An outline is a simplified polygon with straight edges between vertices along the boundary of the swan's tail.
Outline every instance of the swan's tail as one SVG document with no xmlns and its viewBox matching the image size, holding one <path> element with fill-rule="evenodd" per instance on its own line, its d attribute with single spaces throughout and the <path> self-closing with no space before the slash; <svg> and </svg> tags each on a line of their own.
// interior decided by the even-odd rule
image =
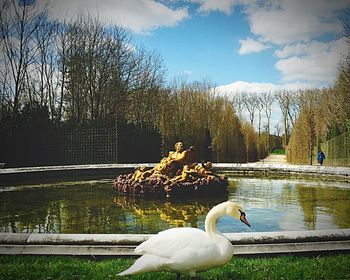
<svg viewBox="0 0 350 280">
<path fill-rule="evenodd" d="M 148 254 L 145 254 L 135 261 L 135 263 L 130 267 L 126 270 L 119 273 L 118 275 L 121 276 L 148 272 L 165 270 L 165 267 L 167 263 L 167 259 L 152 255 Z"/>
</svg>

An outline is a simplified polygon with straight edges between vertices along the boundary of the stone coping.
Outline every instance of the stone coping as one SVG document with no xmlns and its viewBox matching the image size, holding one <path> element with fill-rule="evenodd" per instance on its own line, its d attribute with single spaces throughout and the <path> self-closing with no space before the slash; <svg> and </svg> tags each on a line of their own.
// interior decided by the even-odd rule
<svg viewBox="0 0 350 280">
<path fill-rule="evenodd" d="M 213 169 L 226 171 L 235 170 L 242 170 L 273 171 L 286 171 L 306 173 L 328 174 L 350 176 L 350 167 L 334 166 L 297 165 L 283 164 L 272 164 L 250 163 L 213 163 Z M 127 164 L 100 164 L 78 165 L 50 166 L 31 167 L 11 168 L 4 168 L 0 169 L 0 175 L 6 174 L 39 172 L 56 171 L 68 171 L 91 170 L 96 170 L 109 169 L 113 170 L 120 169 L 126 169 L 124 170 L 133 169 L 142 166 L 153 167 L 156 163 L 131 163 Z"/>
<path fill-rule="evenodd" d="M 152 234 L 38 234 L 0 233 L 0 254 L 5 255 L 63 255 L 86 256 L 139 256 L 133 252 L 135 247 L 152 236 Z M 228 233 L 224 234 L 231 242 L 234 246 L 236 255 L 263 255 L 286 254 L 316 254 L 340 252 L 350 252 L 350 229 L 337 229 L 335 230 L 295 231 L 277 232 L 234 233 Z"/>
<path fill-rule="evenodd" d="M 59 245 L 63 244 L 80 245 L 94 244 L 105 245 L 138 245 L 155 234 L 51 234 L 29 233 L 0 233 L 0 244 L 55 244 Z M 350 228 L 345 229 L 325 230 L 295 231 L 267 232 L 228 233 L 223 234 L 234 244 L 258 244 L 304 242 L 338 241 L 350 240 Z"/>
<path fill-rule="evenodd" d="M 350 167 L 333 166 L 305 165 L 276 164 L 247 163 L 241 164 L 237 163 L 235 164 L 219 163 L 214 164 L 215 169 L 227 172 L 234 171 L 245 171 L 247 172 L 251 171 L 255 171 L 275 173 L 287 174 L 294 173 L 314 175 L 316 176 L 323 175 L 330 175 L 339 176 L 350 177 Z"/>
</svg>

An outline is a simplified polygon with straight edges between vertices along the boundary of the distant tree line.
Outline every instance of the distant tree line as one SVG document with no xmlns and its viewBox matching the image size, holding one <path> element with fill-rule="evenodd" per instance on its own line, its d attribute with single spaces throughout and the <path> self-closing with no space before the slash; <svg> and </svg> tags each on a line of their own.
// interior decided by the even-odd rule
<svg viewBox="0 0 350 280">
<path fill-rule="evenodd" d="M 68 128 L 77 129 L 99 127 L 114 127 L 117 131 L 120 160 L 129 162 L 155 160 L 172 148 L 176 141 L 184 141 L 186 146 L 193 145 L 197 148 L 198 157 L 204 160 L 227 162 L 239 162 L 254 161 L 264 156 L 271 149 L 270 126 L 264 131 L 260 130 L 261 112 L 271 115 L 271 98 L 270 93 L 262 97 L 259 109 L 259 132 L 254 132 L 253 121 L 245 122 L 241 116 L 240 102 L 222 96 L 215 92 L 214 87 L 209 81 L 188 83 L 185 78 L 176 78 L 166 83 L 166 67 L 160 54 L 135 45 L 128 30 L 124 28 L 106 24 L 95 18 L 88 16 L 79 16 L 77 20 L 61 22 L 49 20 L 46 7 L 39 8 L 33 1 L 6 0 L 1 2 L 0 13 L 0 45 L 1 49 L 0 66 L 0 125 L 2 156 L 10 149 L 22 149 L 23 154 L 31 146 L 40 146 L 40 139 L 49 135 L 48 130 L 60 128 Z M 150 151 L 157 156 L 150 156 Z"/>
</svg>

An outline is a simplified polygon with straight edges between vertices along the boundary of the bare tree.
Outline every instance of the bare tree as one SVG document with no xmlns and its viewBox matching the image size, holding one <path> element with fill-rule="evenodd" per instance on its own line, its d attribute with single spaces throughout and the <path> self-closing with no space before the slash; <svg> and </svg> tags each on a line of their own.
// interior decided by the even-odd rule
<svg viewBox="0 0 350 280">
<path fill-rule="evenodd" d="M 281 127 L 280 123 L 276 123 L 274 127 L 275 131 L 277 137 L 279 137 L 281 132 Z"/>
<path fill-rule="evenodd" d="M 33 42 L 36 48 L 35 63 L 33 63 L 32 70 L 28 75 L 28 85 L 27 89 L 31 100 L 35 99 L 41 106 L 47 106 L 52 120 L 56 120 L 57 118 L 56 114 L 57 102 L 57 83 L 56 78 L 57 68 L 57 44 L 56 35 L 58 35 L 58 25 L 56 22 L 47 20 L 47 18 L 42 18 L 37 29 L 33 35 Z M 31 93 L 31 87 L 33 87 L 33 93 Z"/>
<path fill-rule="evenodd" d="M 255 112 L 258 106 L 258 97 L 255 95 L 257 94 L 247 93 L 242 93 L 242 96 L 243 102 L 249 114 L 249 118 L 251 126 L 255 125 L 254 124 L 254 122 Z"/>
<path fill-rule="evenodd" d="M 35 55 L 35 47 L 32 41 L 34 34 L 38 28 L 42 19 L 45 15 L 45 11 L 38 10 L 37 7 L 30 2 L 22 1 L 19 3 L 14 0 L 5 0 L 2 4 L 0 16 L 0 28 L 1 46 L 3 57 L 9 67 L 8 85 L 7 89 L 11 92 L 12 106 L 14 115 L 18 112 L 21 96 L 24 91 L 26 78 L 26 74 L 28 73 L 30 64 L 32 63 Z"/>
<path fill-rule="evenodd" d="M 100 122 L 107 119 L 111 121 L 117 118 L 126 120 L 136 125 L 142 130 L 144 125 L 153 126 L 157 124 L 159 105 L 159 96 L 164 80 L 164 66 L 161 56 L 155 52 L 150 52 L 142 48 L 137 48 L 133 46 L 130 34 L 126 29 L 119 27 L 106 27 L 97 19 L 89 17 L 80 17 L 79 19 L 67 25 L 68 48 L 63 49 L 65 53 L 61 60 L 65 69 L 64 74 L 65 104 L 68 115 L 77 125 Z"/>
<path fill-rule="evenodd" d="M 261 97 L 259 95 L 257 98 L 257 102 L 256 104 L 258 112 L 258 130 L 259 140 L 260 142 L 261 130 L 262 114 L 264 107 L 263 101 Z"/>
<path fill-rule="evenodd" d="M 317 124 L 317 109 L 321 96 L 318 90 L 304 90 L 301 95 L 301 107 L 302 113 L 300 120 L 301 126 L 303 129 L 302 133 L 304 133 L 307 143 L 307 147 L 309 155 L 309 162 L 312 166 L 313 160 L 313 148 L 317 142 L 316 122 Z"/>
<path fill-rule="evenodd" d="M 164 81 L 164 64 L 160 55 L 155 52 L 149 52 L 144 49 L 140 49 L 134 54 L 136 59 L 135 78 L 137 82 L 133 83 L 133 87 L 129 97 L 130 103 L 130 107 L 127 113 L 130 119 L 131 119 L 140 126 L 146 124 L 149 126 L 157 126 L 158 118 L 160 107 L 159 101 L 161 92 L 161 86 Z"/>
<path fill-rule="evenodd" d="M 64 21 L 64 23 L 57 25 L 55 48 L 57 68 L 55 72 L 55 76 L 54 79 L 56 80 L 55 93 L 55 97 L 54 97 L 56 105 L 55 110 L 54 119 L 58 124 L 62 120 L 64 112 L 64 101 L 65 97 L 66 87 L 68 72 L 67 62 L 68 58 L 68 54 L 70 51 L 70 46 L 69 35 L 67 31 L 67 25 Z"/>
<path fill-rule="evenodd" d="M 244 94 L 241 92 L 235 92 L 237 93 L 233 93 L 233 105 L 236 112 L 239 118 L 242 120 L 245 107 L 244 98 Z"/>
<path fill-rule="evenodd" d="M 272 107 L 274 102 L 274 95 L 273 95 L 270 90 L 269 92 L 265 92 L 261 94 L 261 101 L 263 105 L 263 110 L 265 114 L 267 120 L 266 129 L 267 127 L 268 141 L 268 151 L 270 154 L 271 150 L 270 131 L 270 123 L 272 111 Z"/>
<path fill-rule="evenodd" d="M 290 92 L 286 91 L 280 91 L 275 94 L 275 96 L 277 100 L 282 113 L 283 118 L 284 138 L 284 145 L 287 146 L 288 142 L 289 121 L 288 115 L 290 110 L 291 102 L 291 96 Z"/>
<path fill-rule="evenodd" d="M 289 118 L 291 126 L 293 127 L 300 113 L 301 106 L 300 97 L 300 90 L 299 92 L 295 92 L 291 93 L 288 113 Z"/>
</svg>

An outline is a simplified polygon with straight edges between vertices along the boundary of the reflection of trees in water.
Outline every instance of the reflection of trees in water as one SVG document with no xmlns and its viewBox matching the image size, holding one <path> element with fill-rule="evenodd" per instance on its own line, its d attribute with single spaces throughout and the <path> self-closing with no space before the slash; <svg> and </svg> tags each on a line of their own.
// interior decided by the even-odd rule
<svg viewBox="0 0 350 280">
<path fill-rule="evenodd" d="M 279 203 L 284 205 L 287 204 L 294 204 L 296 199 L 295 196 L 295 194 L 293 192 L 294 189 L 292 184 L 288 183 L 284 183 L 286 184 L 283 184 L 281 193 Z"/>
<path fill-rule="evenodd" d="M 340 228 L 346 228 L 350 226 L 350 204 L 349 202 L 350 190 L 346 189 L 334 188 L 328 188 L 320 186 L 316 187 L 305 186 L 299 183 L 296 187 L 298 198 L 304 214 L 304 218 L 305 224 L 309 229 L 316 229 L 317 215 L 323 213 L 327 215 L 332 217 L 333 223 Z"/>
<path fill-rule="evenodd" d="M 106 183 L 84 184 L 56 188 L 52 187 L 0 193 L 0 231 L 6 232 L 71 233 L 154 233 L 173 226 L 185 226 L 198 227 L 211 207 L 227 198 L 213 200 L 209 199 L 142 199 L 122 196 L 114 197 L 110 182 Z M 340 228 L 350 227 L 350 189 L 329 187 L 315 183 L 299 183 L 284 181 L 250 180 L 240 181 L 231 179 L 229 188 L 230 198 L 239 201 L 242 205 L 257 206 L 265 209 L 283 205 L 283 211 L 288 211 L 291 204 L 295 206 L 300 205 L 304 219 L 306 228 L 315 229 L 320 222 L 325 222 L 320 214 L 331 218 L 330 226 L 335 225 Z"/>
<path fill-rule="evenodd" d="M 309 229 L 313 230 L 316 226 L 317 212 L 317 193 L 315 188 L 307 187 L 305 187 L 301 185 L 297 185 L 296 187 L 299 201 L 301 207 L 304 214 L 304 220 L 305 226 Z"/>
<path fill-rule="evenodd" d="M 288 212 L 294 206 L 300 205 L 303 217 L 299 218 L 304 221 L 304 227 L 308 229 L 316 229 L 318 226 L 322 228 L 326 226 L 330 227 L 335 226 L 341 228 L 346 228 L 350 227 L 350 190 L 338 187 L 332 182 L 328 186 L 324 183 L 319 183 L 316 181 L 310 181 L 302 182 L 285 180 L 243 179 L 235 179 L 236 184 L 233 184 L 231 179 L 229 188 L 230 192 L 229 197 L 251 207 L 256 207 L 264 209 L 274 209 L 277 207 L 288 216 L 293 214 Z M 320 218 L 321 213 L 331 219 L 327 220 L 325 217 Z"/>
<path fill-rule="evenodd" d="M 47 200 L 42 200 L 38 201 L 38 194 L 40 197 L 43 192 L 40 193 L 40 190 L 34 190 L 36 191 L 16 192 L 1 193 L 2 208 L 0 222 L 1 231 L 10 232 L 15 232 L 26 233 L 35 232 L 44 233 L 47 227 L 45 222 L 47 216 L 47 208 L 48 204 Z"/>
<path fill-rule="evenodd" d="M 120 195 L 114 197 L 114 202 L 125 210 L 131 210 L 138 218 L 141 222 L 148 217 L 152 216 L 156 219 L 160 219 L 170 225 L 178 227 L 190 226 L 193 227 L 198 227 L 198 223 L 199 217 L 204 215 L 216 204 L 227 200 L 227 198 L 217 198 L 213 200 L 207 199 L 161 199 L 155 200 L 142 198 L 122 196 Z"/>
<path fill-rule="evenodd" d="M 281 193 L 279 188 L 277 192 L 272 180 L 265 180 L 249 178 L 240 178 L 230 182 L 229 189 L 230 193 L 229 196 L 230 200 L 234 200 L 243 205 L 248 205 L 256 207 L 267 208 L 273 208 L 280 203 L 281 199 Z M 230 183 L 235 181 L 235 184 Z"/>
<path fill-rule="evenodd" d="M 116 232 L 115 229 L 123 228 L 122 222 L 114 216 L 121 216 L 115 212 L 115 208 L 111 201 L 113 193 L 109 182 L 108 185 L 98 184 L 85 184 L 58 188 L 50 187 L 46 188 L 25 190 L 2 193 L 0 197 L 2 202 L 2 210 L 0 216 L 0 230 L 4 232 L 17 232 L 28 233 L 32 232 L 43 233 L 109 233 Z"/>
<path fill-rule="evenodd" d="M 31 189 L 25 189 L 18 191 L 0 193 L 1 204 L 0 221 L 0 231 L 4 232 L 41 233 L 134 233 L 138 232 L 149 233 L 154 233 L 168 228 L 172 225 L 179 226 L 197 226 L 199 216 L 205 214 L 216 201 L 190 201 L 150 200 L 146 199 L 142 200 L 120 197 L 117 204 L 123 207 L 116 207 L 110 182 L 104 185 L 100 183 L 92 184 L 83 184 L 65 187 L 50 187 Z"/>
</svg>

